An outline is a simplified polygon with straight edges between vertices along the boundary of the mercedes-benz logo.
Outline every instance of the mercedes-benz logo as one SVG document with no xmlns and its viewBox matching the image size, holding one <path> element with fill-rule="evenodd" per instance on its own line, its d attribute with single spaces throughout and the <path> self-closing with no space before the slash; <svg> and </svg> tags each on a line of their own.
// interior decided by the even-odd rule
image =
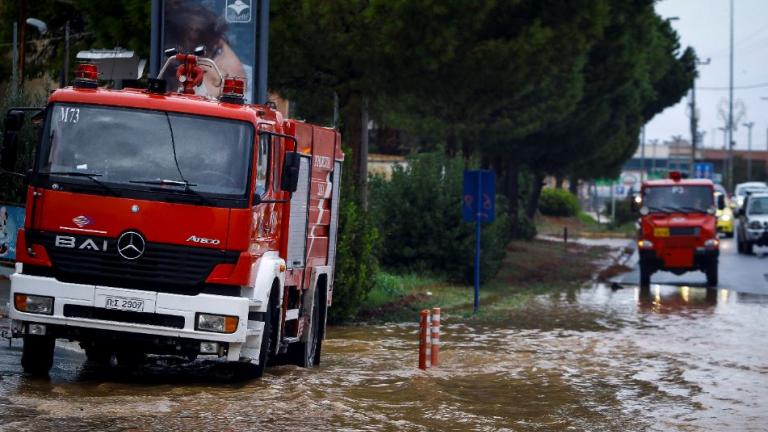
<svg viewBox="0 0 768 432">
<path fill-rule="evenodd" d="M 120 256 L 128 260 L 135 260 L 142 256 L 145 250 L 146 243 L 142 235 L 134 231 L 126 231 L 117 239 L 117 250 Z"/>
</svg>

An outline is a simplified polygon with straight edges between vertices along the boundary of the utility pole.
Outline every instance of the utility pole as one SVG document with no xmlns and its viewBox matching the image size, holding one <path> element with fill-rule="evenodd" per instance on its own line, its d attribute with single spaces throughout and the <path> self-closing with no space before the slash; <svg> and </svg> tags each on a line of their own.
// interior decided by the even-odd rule
<svg viewBox="0 0 768 432">
<path fill-rule="evenodd" d="M 27 8 L 27 4 L 26 0 L 21 0 L 20 11 L 20 17 L 19 21 L 20 25 L 19 32 L 18 64 L 17 80 L 17 86 L 24 82 L 24 73 L 26 50 L 25 48 L 26 44 L 26 30 Z"/>
<path fill-rule="evenodd" d="M 16 93 L 18 86 L 18 62 L 19 58 L 18 47 L 18 23 L 14 21 L 13 26 L 13 37 L 12 60 L 12 72 L 11 89 L 12 95 Z"/>
<path fill-rule="evenodd" d="M 728 133 L 728 142 L 727 146 L 728 152 L 728 176 L 727 183 L 729 191 L 733 190 L 734 183 L 733 180 L 733 131 L 734 127 L 733 120 L 733 90 L 734 84 L 733 79 L 734 57 L 734 1 L 730 0 L 730 42 L 729 65 L 729 99 L 728 122 L 727 127 Z"/>
<path fill-rule="evenodd" d="M 64 69 L 63 73 L 64 85 L 65 86 L 69 83 L 69 70 L 70 48 L 70 22 L 68 19 L 65 24 L 65 48 Z"/>
<path fill-rule="evenodd" d="M 747 122 L 742 124 L 748 128 L 748 141 L 747 164 L 747 175 L 748 181 L 752 181 L 752 157 L 751 153 L 752 141 L 752 129 L 754 125 L 754 122 Z"/>
<path fill-rule="evenodd" d="M 645 143 L 646 139 L 645 134 L 645 125 L 643 125 L 641 129 L 641 185 L 645 180 L 646 163 L 645 152 Z"/>
<path fill-rule="evenodd" d="M 691 142 L 691 154 L 689 170 L 689 177 L 693 178 L 695 169 L 696 159 L 696 155 L 698 140 L 698 119 L 699 121 L 696 105 L 696 97 L 695 76 L 691 90 L 690 109 L 690 120 Z M 706 61 L 700 61 L 696 60 L 696 65 L 709 65 L 711 60 L 707 57 Z"/>
<path fill-rule="evenodd" d="M 719 127 L 717 128 L 723 132 L 723 150 L 727 150 L 727 133 L 728 129 L 727 126 L 725 127 Z M 722 170 L 722 174 L 725 181 L 725 178 L 728 174 L 728 158 L 725 158 L 723 162 Z M 725 185 L 727 186 L 728 184 L 726 181 Z"/>
</svg>

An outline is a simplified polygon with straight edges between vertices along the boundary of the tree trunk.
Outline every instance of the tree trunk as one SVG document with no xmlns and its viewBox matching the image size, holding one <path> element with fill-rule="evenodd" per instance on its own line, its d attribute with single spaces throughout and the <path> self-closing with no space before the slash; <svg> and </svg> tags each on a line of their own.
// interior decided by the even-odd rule
<svg viewBox="0 0 768 432">
<path fill-rule="evenodd" d="M 555 188 L 560 189 L 564 188 L 563 187 L 564 180 L 563 176 L 559 175 L 558 174 L 555 178 Z"/>
<path fill-rule="evenodd" d="M 359 172 L 359 183 L 358 181 L 361 203 L 364 212 L 368 210 L 368 196 L 367 185 L 368 169 L 367 164 L 368 160 L 369 140 L 368 126 L 369 120 L 368 102 L 367 98 L 363 98 L 361 106 L 361 123 L 360 154 L 358 170 Z"/>
<path fill-rule="evenodd" d="M 505 162 L 506 168 L 504 190 L 505 195 L 508 200 L 508 212 L 511 223 L 512 236 L 517 238 L 519 205 L 519 166 L 517 161 L 510 158 Z"/>
<path fill-rule="evenodd" d="M 458 151 L 459 146 L 458 137 L 454 128 L 449 126 L 448 134 L 446 138 L 446 152 L 447 156 L 451 157 L 455 157 Z"/>
<path fill-rule="evenodd" d="M 362 136 L 362 97 L 357 93 L 352 92 L 339 95 L 340 108 L 342 113 L 342 120 L 344 132 L 342 136 L 344 144 L 351 153 L 346 156 L 352 158 L 352 168 L 353 172 L 350 174 L 356 185 L 360 185 L 360 169 L 362 162 L 361 154 Z"/>
<path fill-rule="evenodd" d="M 532 221 L 537 211 L 538 204 L 542 189 L 545 176 L 542 172 L 535 172 L 532 178 L 532 182 L 530 191 L 529 198 L 526 209 L 526 216 Z"/>
<path fill-rule="evenodd" d="M 578 178 L 574 176 L 570 176 L 569 179 L 569 192 L 574 195 L 578 197 L 578 184 L 579 180 Z"/>
</svg>

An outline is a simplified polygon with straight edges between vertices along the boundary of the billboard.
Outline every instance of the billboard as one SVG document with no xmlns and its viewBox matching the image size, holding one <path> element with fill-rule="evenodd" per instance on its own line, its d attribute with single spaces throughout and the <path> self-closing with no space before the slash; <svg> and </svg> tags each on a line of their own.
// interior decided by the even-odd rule
<svg viewBox="0 0 768 432">
<path fill-rule="evenodd" d="M 254 69 L 256 64 L 257 20 L 257 0 L 161 0 L 161 6 L 159 51 L 154 55 L 161 56 L 157 60 L 160 68 L 167 61 L 162 52 L 170 48 L 175 48 L 184 53 L 192 53 L 197 46 L 205 46 L 205 56 L 212 59 L 225 77 L 238 77 L 246 79 L 246 103 L 252 103 L 254 93 Z M 219 80 L 215 71 L 203 67 L 206 71 L 202 85 L 196 88 L 196 94 L 204 96 L 218 97 L 220 93 Z M 172 64 L 162 77 L 168 82 L 168 89 L 175 90 L 179 85 L 175 74 L 177 65 Z"/>
<path fill-rule="evenodd" d="M 16 239 L 18 230 L 24 226 L 25 208 L 11 205 L 0 204 L 0 261 L 15 261 L 16 255 Z"/>
</svg>

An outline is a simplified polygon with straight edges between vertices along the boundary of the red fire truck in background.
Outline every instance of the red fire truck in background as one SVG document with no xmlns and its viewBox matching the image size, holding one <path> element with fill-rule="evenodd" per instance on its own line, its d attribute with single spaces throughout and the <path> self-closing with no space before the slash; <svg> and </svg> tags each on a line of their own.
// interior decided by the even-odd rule
<svg viewBox="0 0 768 432">
<path fill-rule="evenodd" d="M 212 61 L 201 56 L 170 52 L 165 68 L 177 61 L 178 92 L 165 91 L 165 81 L 150 78 L 148 89 L 108 90 L 97 86 L 97 71 L 94 65 L 79 65 L 74 86 L 53 92 L 45 109 L 13 108 L 6 115 L 2 166 L 11 171 L 16 159 L 16 134 L 27 114 L 42 122 L 41 138 L 29 173 L 25 227 L 19 232 L 16 271 L 11 277 L 11 333 L 24 339 L 22 361 L 24 371 L 45 375 L 52 366 L 56 338 L 78 341 L 90 361 L 130 364 L 142 361 L 145 354 L 217 357 L 244 367 L 258 377 L 270 361 L 289 362 L 308 367 L 319 363 L 327 309 L 331 305 L 342 155 L 338 131 L 285 118 L 270 106 L 243 104 L 244 81 L 222 76 Z M 202 82 L 203 73 L 217 73 L 223 96 L 217 100 L 194 95 L 194 88 Z"/>
<path fill-rule="evenodd" d="M 710 180 L 700 179 L 683 179 L 679 172 L 671 172 L 669 179 L 647 181 L 643 183 L 638 201 L 634 201 L 641 215 L 637 242 L 640 261 L 640 286 L 645 287 L 649 286 L 652 274 L 657 271 L 668 271 L 678 275 L 687 272 L 700 270 L 706 274 L 707 285 L 714 287 L 718 282 L 719 241 L 716 226 L 716 207 L 713 184 Z M 717 206 L 725 205 L 718 201 Z"/>
</svg>

